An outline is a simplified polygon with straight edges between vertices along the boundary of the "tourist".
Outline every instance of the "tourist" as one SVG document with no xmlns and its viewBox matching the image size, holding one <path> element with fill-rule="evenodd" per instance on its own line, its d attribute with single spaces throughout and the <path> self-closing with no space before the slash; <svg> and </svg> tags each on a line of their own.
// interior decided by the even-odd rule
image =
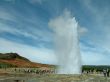
<svg viewBox="0 0 110 82">
<path fill-rule="evenodd" d="M 107 73 L 107 72 L 104 68 L 103 71 L 104 77 L 106 77 Z"/>
<path fill-rule="evenodd" d="M 107 69 L 106 73 L 107 71 L 107 77 L 109 77 L 109 69 Z"/>
</svg>

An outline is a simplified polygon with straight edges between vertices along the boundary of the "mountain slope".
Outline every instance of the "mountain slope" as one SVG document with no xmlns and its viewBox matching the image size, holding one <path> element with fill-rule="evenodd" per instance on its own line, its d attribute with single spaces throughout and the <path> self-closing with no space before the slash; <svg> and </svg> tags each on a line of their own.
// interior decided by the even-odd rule
<svg viewBox="0 0 110 82">
<path fill-rule="evenodd" d="M 0 53 L 0 67 L 31 67 L 29 68 L 34 67 L 51 67 L 52 65 L 43 64 L 32 62 L 26 58 L 23 57 L 16 53 L 4 53 L 6 54 Z"/>
</svg>

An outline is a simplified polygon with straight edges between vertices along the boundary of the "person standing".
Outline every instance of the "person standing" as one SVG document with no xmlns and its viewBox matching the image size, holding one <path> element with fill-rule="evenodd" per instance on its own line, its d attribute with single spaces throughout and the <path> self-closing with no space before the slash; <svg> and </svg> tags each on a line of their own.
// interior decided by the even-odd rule
<svg viewBox="0 0 110 82">
<path fill-rule="evenodd" d="M 109 77 L 109 70 L 108 67 L 106 73 L 107 71 L 107 77 Z"/>
<path fill-rule="evenodd" d="M 108 70 L 104 69 L 103 70 L 104 77 L 108 76 L 107 75 L 107 71 Z"/>
</svg>

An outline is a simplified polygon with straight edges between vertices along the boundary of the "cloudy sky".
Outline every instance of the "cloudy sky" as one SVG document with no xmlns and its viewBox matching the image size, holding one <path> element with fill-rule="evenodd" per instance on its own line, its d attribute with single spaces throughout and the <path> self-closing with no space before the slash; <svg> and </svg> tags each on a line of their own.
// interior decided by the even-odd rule
<svg viewBox="0 0 110 82">
<path fill-rule="evenodd" d="M 22 56 L 26 57 L 35 62 L 45 63 L 50 64 L 56 64 L 56 59 L 54 53 L 53 34 L 55 33 L 50 29 L 49 25 L 49 21 L 60 15 L 62 15 L 66 8 L 70 13 L 71 11 L 72 16 L 74 16 L 80 28 L 79 31 L 80 39 L 79 37 L 80 50 L 82 58 L 82 62 L 83 64 L 96 65 L 110 65 L 110 15 L 110 0 L 0 0 L 0 51 L 1 53 L 12 52 L 16 52 L 20 54 Z"/>
</svg>

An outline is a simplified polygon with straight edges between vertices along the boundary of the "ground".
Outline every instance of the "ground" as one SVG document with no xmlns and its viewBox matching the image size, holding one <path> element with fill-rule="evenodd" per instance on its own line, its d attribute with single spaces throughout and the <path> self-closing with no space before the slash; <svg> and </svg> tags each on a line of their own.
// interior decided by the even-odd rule
<svg viewBox="0 0 110 82">
<path fill-rule="evenodd" d="M 97 75 L 93 75 L 87 74 L 89 75 L 85 74 L 79 75 L 74 75 L 70 74 L 72 75 L 66 74 L 44 74 L 40 75 L 34 74 L 4 74 L 0 75 L 0 82 L 110 82 L 110 78 L 108 77 L 101 76 Z"/>
</svg>

